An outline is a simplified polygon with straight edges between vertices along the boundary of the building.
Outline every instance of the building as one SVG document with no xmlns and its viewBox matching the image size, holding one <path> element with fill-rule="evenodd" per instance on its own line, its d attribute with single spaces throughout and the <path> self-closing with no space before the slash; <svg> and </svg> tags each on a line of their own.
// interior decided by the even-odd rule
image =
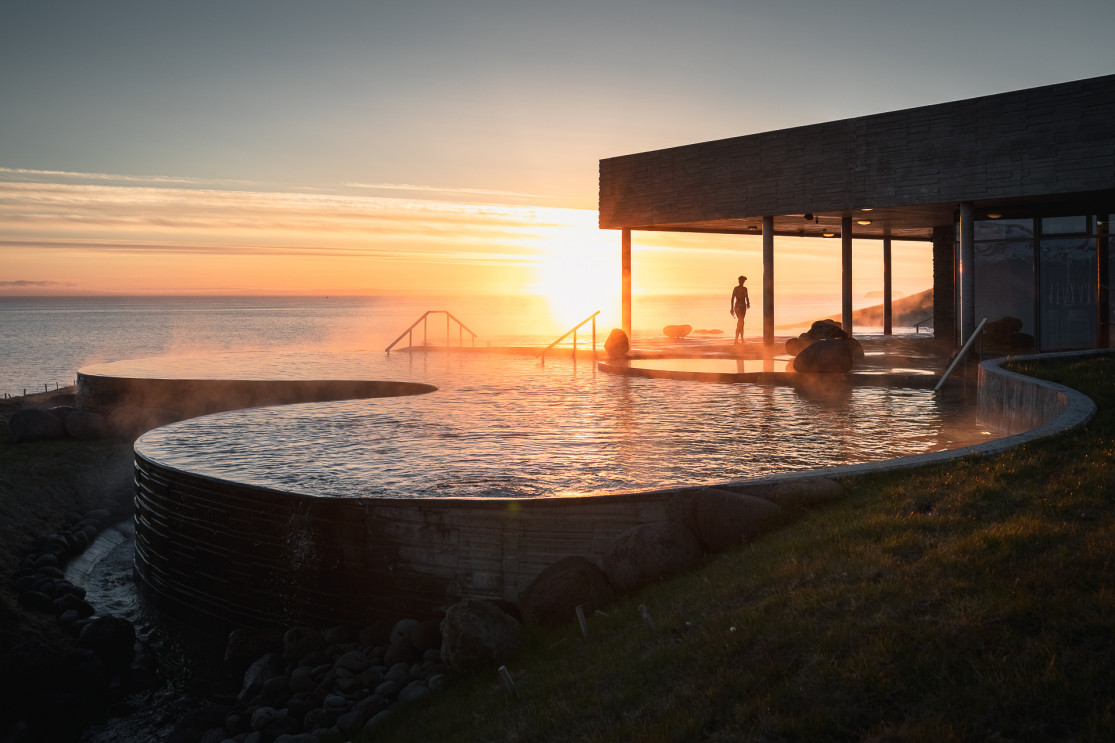
<svg viewBox="0 0 1115 743">
<path fill-rule="evenodd" d="M 884 301 L 889 307 L 890 245 L 895 239 L 932 242 L 935 335 L 958 345 L 974 334 L 978 321 L 1015 318 L 1009 345 L 1039 351 L 1108 347 L 1112 338 L 1110 261 L 1114 243 L 1108 225 L 1115 212 L 1115 75 L 965 100 L 605 159 L 600 162 L 599 227 L 622 231 L 624 329 L 631 334 L 631 231 L 648 230 L 762 235 L 763 247 L 763 340 L 774 343 L 774 251 L 794 250 L 792 237 L 830 237 L 842 256 L 843 321 L 851 331 L 851 257 L 854 240 L 882 240 L 885 266 Z"/>
</svg>

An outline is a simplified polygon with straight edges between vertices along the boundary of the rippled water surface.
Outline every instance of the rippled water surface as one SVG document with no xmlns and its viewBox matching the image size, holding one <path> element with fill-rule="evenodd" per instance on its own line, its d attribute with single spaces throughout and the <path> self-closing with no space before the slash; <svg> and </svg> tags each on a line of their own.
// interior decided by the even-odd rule
<svg viewBox="0 0 1115 743">
<path fill-rule="evenodd" d="M 437 393 L 410 397 L 309 404 L 229 412 L 183 422 L 145 435 L 136 445 L 144 457 L 212 477 L 319 496 L 457 497 L 526 497 L 706 483 L 935 451 L 988 440 L 969 412 L 924 390 L 840 386 L 827 392 L 807 393 L 794 388 L 623 377 L 598 371 L 592 363 L 551 358 L 543 367 L 533 358 L 497 354 L 437 352 L 413 354 L 239 354 L 106 365 L 98 373 L 217 377 L 358 378 L 421 381 L 439 386 Z"/>
</svg>

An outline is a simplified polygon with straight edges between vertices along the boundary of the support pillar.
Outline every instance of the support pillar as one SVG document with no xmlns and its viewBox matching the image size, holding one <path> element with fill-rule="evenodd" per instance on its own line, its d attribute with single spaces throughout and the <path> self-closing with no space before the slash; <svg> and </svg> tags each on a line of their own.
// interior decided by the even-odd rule
<svg viewBox="0 0 1115 743">
<path fill-rule="evenodd" d="M 892 241 L 890 235 L 883 237 L 883 330 L 884 336 L 892 336 Z"/>
<path fill-rule="evenodd" d="M 842 285 L 842 328 L 850 337 L 853 333 L 852 306 L 852 221 L 851 216 L 842 217 L 841 235 Z"/>
<path fill-rule="evenodd" d="M 1109 348 L 1111 344 L 1110 329 L 1110 315 L 1111 311 L 1109 290 L 1110 284 L 1110 247 L 1109 243 L 1110 227 L 1108 223 L 1108 213 L 1098 215 L 1096 226 L 1097 244 L 1097 299 L 1096 348 Z"/>
<path fill-rule="evenodd" d="M 763 260 L 763 341 L 764 345 L 769 346 L 774 345 L 774 223 L 773 216 L 764 216 L 762 222 Z"/>
<path fill-rule="evenodd" d="M 621 247 L 621 320 L 622 328 L 630 342 L 632 335 L 631 269 L 631 232 L 629 228 L 622 229 Z"/>
<path fill-rule="evenodd" d="M 959 248 L 960 320 L 960 337 L 959 342 L 962 346 L 974 334 L 976 325 L 975 313 L 974 230 L 973 202 L 961 202 L 960 207 Z"/>
</svg>

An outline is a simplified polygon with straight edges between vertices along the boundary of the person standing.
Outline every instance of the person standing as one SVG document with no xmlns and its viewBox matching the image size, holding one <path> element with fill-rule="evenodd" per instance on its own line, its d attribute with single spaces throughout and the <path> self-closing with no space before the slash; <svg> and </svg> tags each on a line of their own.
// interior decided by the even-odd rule
<svg viewBox="0 0 1115 743">
<path fill-rule="evenodd" d="M 736 326 L 734 343 L 743 343 L 745 318 L 746 312 L 750 305 L 748 290 L 744 285 L 748 277 L 740 275 L 738 279 L 738 284 L 733 290 L 730 303 L 730 314 L 736 317 L 737 322 Z"/>
</svg>

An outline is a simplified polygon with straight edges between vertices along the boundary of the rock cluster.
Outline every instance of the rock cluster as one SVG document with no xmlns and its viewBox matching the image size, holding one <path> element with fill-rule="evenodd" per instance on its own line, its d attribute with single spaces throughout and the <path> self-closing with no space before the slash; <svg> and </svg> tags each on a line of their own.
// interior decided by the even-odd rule
<svg viewBox="0 0 1115 743">
<path fill-rule="evenodd" d="M 307 627 L 292 627 L 247 666 L 237 698 L 199 710 L 182 722 L 174 737 L 181 740 L 244 741 L 304 743 L 330 737 L 347 737 L 378 726 L 397 705 L 419 702 L 444 686 L 451 671 L 471 671 L 508 660 L 518 649 L 523 628 L 517 619 L 490 602 L 467 599 L 449 608 L 440 621 L 407 619 L 355 629 L 341 627 L 323 630 Z M 233 632 L 225 661 L 235 662 L 240 632 Z"/>
<path fill-rule="evenodd" d="M 69 513 L 59 531 L 39 538 L 30 545 L 11 579 L 19 604 L 27 609 L 52 614 L 76 640 L 75 647 L 63 652 L 34 641 L 16 647 L 0 658 L 0 731 L 9 730 L 7 740 L 44 740 L 64 742 L 77 740 L 89 724 L 104 717 L 106 710 L 132 693 L 152 688 L 158 684 L 154 656 L 138 641 L 132 622 L 109 615 L 98 616 L 95 608 L 86 599 L 86 590 L 66 579 L 62 570 L 68 560 L 84 551 L 101 530 L 127 517 L 133 504 L 131 489 L 125 487 L 86 511 Z"/>
<path fill-rule="evenodd" d="M 126 405 L 117 407 L 107 415 L 75 408 L 75 396 L 71 394 L 55 395 L 37 407 L 21 409 L 13 413 L 8 422 L 9 441 L 15 443 L 64 438 L 68 437 L 80 440 L 96 440 L 113 438 L 124 440 L 134 440 L 147 431 L 183 419 L 177 412 L 158 408 L 149 408 Z"/>
<path fill-rule="evenodd" d="M 793 364 L 794 370 L 800 373 L 846 373 L 851 370 L 856 360 L 864 358 L 864 351 L 861 344 L 844 330 L 838 322 L 828 319 L 814 322 L 809 331 L 786 341 L 786 351 L 795 357 Z"/>
<path fill-rule="evenodd" d="M 610 358 L 622 358 L 626 356 L 630 349 L 630 342 L 625 332 L 621 329 L 617 328 L 613 328 L 610 332 L 604 344 L 606 355 Z"/>
</svg>

